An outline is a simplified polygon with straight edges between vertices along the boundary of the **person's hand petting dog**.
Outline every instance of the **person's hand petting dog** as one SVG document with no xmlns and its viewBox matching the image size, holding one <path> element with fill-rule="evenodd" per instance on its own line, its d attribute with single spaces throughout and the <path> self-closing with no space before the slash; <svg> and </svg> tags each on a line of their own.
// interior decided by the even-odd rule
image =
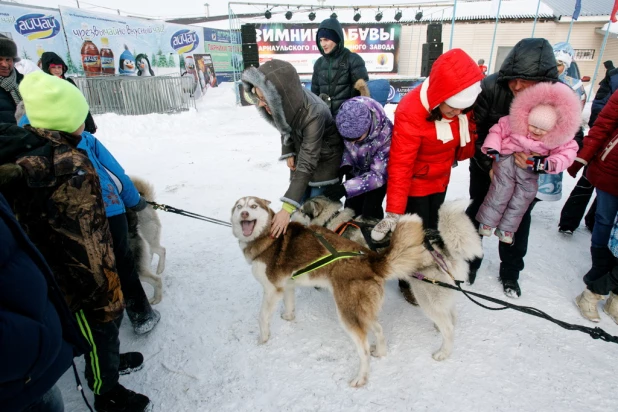
<svg viewBox="0 0 618 412">
<path fill-rule="evenodd" d="M 281 234 L 285 234 L 288 225 L 290 220 L 291 213 L 285 210 L 286 209 L 282 209 L 276 213 L 272 221 L 271 226 L 271 230 L 270 234 L 272 238 L 278 238 Z"/>
</svg>

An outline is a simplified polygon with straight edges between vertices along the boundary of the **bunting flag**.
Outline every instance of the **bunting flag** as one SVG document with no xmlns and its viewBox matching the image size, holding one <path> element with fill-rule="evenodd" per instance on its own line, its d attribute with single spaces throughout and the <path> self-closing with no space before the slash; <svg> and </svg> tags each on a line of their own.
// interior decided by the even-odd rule
<svg viewBox="0 0 618 412">
<path fill-rule="evenodd" d="M 614 23 L 618 22 L 617 14 L 618 12 L 618 0 L 615 0 L 614 6 L 610 16 L 612 22 Z"/>
<path fill-rule="evenodd" d="M 578 20 L 580 14 L 581 8 L 581 0 L 576 0 L 575 7 L 572 17 L 573 20 Z"/>
</svg>

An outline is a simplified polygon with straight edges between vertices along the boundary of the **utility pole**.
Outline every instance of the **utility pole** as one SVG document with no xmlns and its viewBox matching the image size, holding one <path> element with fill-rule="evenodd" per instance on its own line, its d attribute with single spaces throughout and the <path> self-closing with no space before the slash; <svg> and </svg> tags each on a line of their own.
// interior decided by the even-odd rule
<svg viewBox="0 0 618 412">
<path fill-rule="evenodd" d="M 77 6 L 77 8 L 80 8 L 79 0 L 76 0 Z"/>
</svg>

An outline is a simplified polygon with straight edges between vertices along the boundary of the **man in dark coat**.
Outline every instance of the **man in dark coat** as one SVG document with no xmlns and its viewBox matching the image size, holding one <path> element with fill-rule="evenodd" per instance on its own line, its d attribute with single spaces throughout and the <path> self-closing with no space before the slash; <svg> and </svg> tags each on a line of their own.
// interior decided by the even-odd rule
<svg viewBox="0 0 618 412">
<path fill-rule="evenodd" d="M 475 217 L 488 191 L 491 182 L 489 174 L 493 160 L 482 152 L 481 148 L 490 129 L 502 117 L 508 115 L 511 102 L 516 94 L 539 82 L 545 81 L 558 82 L 557 66 L 552 47 L 547 40 L 540 38 L 531 38 L 519 41 L 507 56 L 499 71 L 486 77 L 481 84 L 482 91 L 474 108 L 474 116 L 477 128 L 476 154 L 470 161 L 470 184 L 469 191 L 472 202 L 467 211 L 468 216 L 478 225 Z M 535 202 L 533 202 L 525 214 L 518 230 L 515 235 L 513 245 L 500 242 L 499 251 L 501 260 L 500 277 L 506 294 L 510 297 L 520 297 L 521 291 L 518 283 L 519 273 L 524 267 L 523 259 L 526 254 L 531 219 L 530 215 Z M 469 279 L 472 284 L 483 259 L 478 259 L 470 263 Z M 517 166 L 526 169 L 527 154 L 515 153 Z"/>
<path fill-rule="evenodd" d="M 242 79 L 246 97 L 255 103 L 261 115 L 281 133 L 282 153 L 280 160 L 286 160 L 291 172 L 291 181 L 287 191 L 281 199 L 284 207 L 274 217 L 271 234 L 275 236 L 285 232 L 292 212 L 306 199 L 321 194 L 325 186 L 339 183 L 338 174 L 343 152 L 343 142 L 337 130 L 335 122 L 326 104 L 318 97 L 303 87 L 296 71 L 290 63 L 280 60 L 273 60 L 261 65 L 258 69 L 251 67 L 243 72 Z"/>
<path fill-rule="evenodd" d="M 4 411 L 20 411 L 26 408 L 53 403 L 62 406 L 62 397 L 58 389 L 54 387 L 55 383 L 71 365 L 73 357 L 78 356 L 88 349 L 86 342 L 80 335 L 75 322 L 49 267 L 37 249 L 30 241 L 16 220 L 4 197 L 0 193 L 0 348 L 0 403 Z"/>
<path fill-rule="evenodd" d="M 329 106 L 333 117 L 337 114 L 340 106 L 346 100 L 357 95 L 371 96 L 367 86 L 368 76 L 364 61 L 358 54 L 350 52 L 344 45 L 344 36 L 342 28 L 338 20 L 334 18 L 330 18 L 323 21 L 320 25 L 316 37 L 316 42 L 322 56 L 315 62 L 313 72 L 311 87 L 311 91 L 322 98 Z"/>
<path fill-rule="evenodd" d="M 14 68 L 14 63 L 21 61 L 17 54 L 17 46 L 12 40 L 4 36 L 0 35 L 0 123 L 16 123 L 15 116 L 16 107 L 22 101 L 18 88 L 19 83 L 23 80 L 23 75 Z"/>
</svg>

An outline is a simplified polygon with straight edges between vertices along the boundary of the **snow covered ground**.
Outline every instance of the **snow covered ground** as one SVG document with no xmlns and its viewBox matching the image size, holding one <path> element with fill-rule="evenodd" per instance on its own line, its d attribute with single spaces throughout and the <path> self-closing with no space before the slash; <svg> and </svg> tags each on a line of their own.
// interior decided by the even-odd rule
<svg viewBox="0 0 618 412">
<path fill-rule="evenodd" d="M 297 317 L 288 323 L 275 314 L 269 343 L 257 346 L 257 317 L 262 293 L 228 228 L 160 211 L 164 231 L 163 244 L 167 249 L 163 302 L 156 307 L 162 314 L 161 322 L 149 336 L 135 337 L 126 318 L 121 329 L 121 351 L 141 351 L 146 358 L 144 370 L 119 378 L 122 385 L 150 396 L 156 411 L 598 411 L 615 410 L 616 358 L 618 347 L 515 311 L 487 311 L 460 296 L 457 305 L 459 315 L 453 357 L 443 362 L 434 361 L 430 354 L 440 346 L 441 337 L 419 308 L 404 302 L 394 281 L 388 284 L 381 318 L 388 344 L 388 356 L 372 360 L 369 384 L 361 389 L 349 388 L 348 381 L 357 370 L 357 356 L 351 341 L 339 325 L 331 295 L 324 290 L 306 289 L 297 291 Z M 271 200 L 276 211 L 280 206 L 279 198 L 287 188 L 287 167 L 277 160 L 280 151 L 279 134 L 250 107 L 236 107 L 232 87 L 226 86 L 210 90 L 194 111 L 180 114 L 125 117 L 109 114 L 96 117 L 99 139 L 111 150 L 129 173 L 148 178 L 156 188 L 159 202 L 227 221 L 234 202 L 241 196 L 255 195 Z M 514 303 L 537 307 L 564 321 L 592 326 L 579 315 L 572 300 L 583 288 L 581 277 L 590 266 L 590 233 L 581 228 L 570 238 L 557 233 L 557 221 L 563 202 L 538 204 L 534 211 L 526 268 L 521 275 L 522 298 Z M 484 241 L 486 257 L 472 290 L 506 300 L 497 278 L 499 262 L 496 237 Z M 60 382 L 68 411 L 86 411 L 70 370 Z M 446 199 L 467 197 L 468 183 L 467 161 L 454 170 Z M 617 336 L 618 327 L 602 312 L 600 327 Z M 566 175 L 563 189 L 567 196 L 576 181 Z M 78 369 L 83 372 L 83 359 L 78 360 Z"/>
</svg>

